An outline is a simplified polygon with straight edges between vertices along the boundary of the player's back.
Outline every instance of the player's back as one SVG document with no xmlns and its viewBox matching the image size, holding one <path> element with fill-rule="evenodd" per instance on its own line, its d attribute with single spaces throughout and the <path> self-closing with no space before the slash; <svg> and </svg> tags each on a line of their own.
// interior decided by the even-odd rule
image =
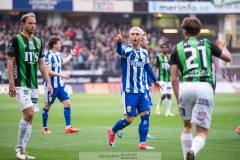
<svg viewBox="0 0 240 160">
<path fill-rule="evenodd" d="M 180 69 L 182 78 L 182 82 L 209 82 L 211 85 L 214 77 L 213 74 L 215 71 L 212 61 L 212 53 L 211 46 L 210 42 L 206 39 L 196 38 L 191 38 L 177 44 L 177 51 L 180 64 Z"/>
</svg>

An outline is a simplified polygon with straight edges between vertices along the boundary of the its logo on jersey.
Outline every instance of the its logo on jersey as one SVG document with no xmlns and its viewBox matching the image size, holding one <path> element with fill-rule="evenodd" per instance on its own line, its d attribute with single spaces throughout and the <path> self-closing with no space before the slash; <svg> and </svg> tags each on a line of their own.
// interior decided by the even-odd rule
<svg viewBox="0 0 240 160">
<path fill-rule="evenodd" d="M 162 63 L 162 68 L 165 69 L 169 69 L 170 67 L 169 63 L 168 62 L 166 63 Z"/>
<path fill-rule="evenodd" d="M 36 64 L 34 63 L 38 62 L 39 56 L 38 57 L 38 52 L 25 52 L 25 62 L 29 62 L 31 64 Z"/>
<path fill-rule="evenodd" d="M 129 104 L 127 107 L 127 112 L 131 112 L 131 106 Z"/>
</svg>

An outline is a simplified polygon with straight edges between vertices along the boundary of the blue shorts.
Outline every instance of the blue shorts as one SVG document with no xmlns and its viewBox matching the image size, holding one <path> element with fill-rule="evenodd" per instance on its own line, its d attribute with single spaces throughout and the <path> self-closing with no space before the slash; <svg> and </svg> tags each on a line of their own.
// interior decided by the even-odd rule
<svg viewBox="0 0 240 160">
<path fill-rule="evenodd" d="M 64 86 L 56 88 L 53 88 L 53 93 L 51 97 L 49 97 L 49 91 L 48 91 L 46 87 L 45 89 L 45 103 L 47 103 L 51 105 L 53 104 L 56 98 L 58 98 L 60 102 L 64 101 L 65 100 L 69 100 L 69 98 L 70 100 L 69 95 L 65 87 L 65 84 Z"/>
<path fill-rule="evenodd" d="M 146 92 L 148 95 L 149 102 L 149 106 L 152 106 L 153 105 L 152 100 L 152 98 L 150 90 L 146 90 Z"/>
<path fill-rule="evenodd" d="M 136 109 L 137 109 L 139 113 L 146 111 L 150 111 L 149 100 L 148 94 L 146 93 L 130 93 L 122 92 L 122 98 L 124 114 L 128 115 L 129 116 L 136 116 Z"/>
</svg>

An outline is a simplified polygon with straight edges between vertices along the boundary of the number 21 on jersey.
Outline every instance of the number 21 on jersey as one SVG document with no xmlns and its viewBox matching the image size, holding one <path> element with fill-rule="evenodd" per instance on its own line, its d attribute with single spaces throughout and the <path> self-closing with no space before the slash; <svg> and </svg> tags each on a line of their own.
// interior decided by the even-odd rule
<svg viewBox="0 0 240 160">
<path fill-rule="evenodd" d="M 198 48 L 196 49 L 197 48 L 192 47 L 184 48 L 184 52 L 187 53 L 185 52 L 190 52 L 191 54 L 190 58 L 189 56 L 188 59 L 186 61 L 187 69 L 189 70 L 194 69 L 199 67 L 199 64 L 198 63 L 194 63 L 194 60 L 198 58 L 199 59 L 201 58 L 197 56 L 198 54 L 197 55 L 197 50 L 198 49 L 199 55 L 202 56 L 203 62 L 203 64 L 202 64 L 205 69 L 207 67 L 206 52 L 206 47 L 204 46 L 198 46 Z"/>
</svg>

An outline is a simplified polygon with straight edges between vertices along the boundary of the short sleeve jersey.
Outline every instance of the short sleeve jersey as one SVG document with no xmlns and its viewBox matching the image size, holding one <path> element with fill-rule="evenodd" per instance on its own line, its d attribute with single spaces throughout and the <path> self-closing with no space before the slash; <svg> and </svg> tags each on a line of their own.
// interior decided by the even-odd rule
<svg viewBox="0 0 240 160">
<path fill-rule="evenodd" d="M 121 56 L 122 80 L 122 91 L 126 91 L 128 93 L 145 93 L 147 88 L 147 76 L 146 72 L 144 68 L 145 64 L 148 64 L 149 62 L 149 58 L 148 53 L 146 49 L 141 48 L 138 51 L 133 49 L 131 45 L 126 46 L 122 47 L 124 50 L 124 54 L 119 56 Z"/>
<path fill-rule="evenodd" d="M 13 70 L 15 86 L 18 87 L 38 88 L 37 81 L 38 64 L 39 58 L 44 58 L 44 55 L 42 47 L 42 43 L 40 39 L 36 37 L 30 38 L 28 38 L 21 34 L 18 34 L 11 39 L 8 46 L 8 56 L 12 57 L 16 57 L 15 58 L 13 66 L 14 72 Z"/>
<path fill-rule="evenodd" d="M 63 60 L 62 56 L 60 52 L 58 52 L 55 54 L 54 54 L 49 51 L 46 53 L 45 60 L 45 65 L 49 67 L 53 72 L 57 73 L 61 73 L 61 69 Z M 50 76 L 50 81 L 53 88 L 56 88 L 64 86 L 64 80 L 63 82 L 62 77 L 58 76 Z M 46 81 L 44 84 L 45 88 L 47 86 Z"/>
<path fill-rule="evenodd" d="M 181 74 L 181 81 L 184 82 L 207 82 L 213 86 L 214 89 L 215 87 L 216 80 L 215 75 L 215 68 L 212 60 L 212 56 L 214 56 L 219 57 L 222 53 L 222 52 L 217 46 L 206 39 L 196 38 L 192 38 L 185 40 L 177 44 L 176 48 L 172 51 L 170 61 L 170 65 L 176 64 L 180 70 Z"/>
<path fill-rule="evenodd" d="M 170 66 L 169 64 L 170 56 L 169 54 L 163 55 L 165 54 L 161 53 L 157 55 L 154 61 L 154 66 L 158 68 L 158 79 L 159 81 L 170 82 Z"/>
</svg>

